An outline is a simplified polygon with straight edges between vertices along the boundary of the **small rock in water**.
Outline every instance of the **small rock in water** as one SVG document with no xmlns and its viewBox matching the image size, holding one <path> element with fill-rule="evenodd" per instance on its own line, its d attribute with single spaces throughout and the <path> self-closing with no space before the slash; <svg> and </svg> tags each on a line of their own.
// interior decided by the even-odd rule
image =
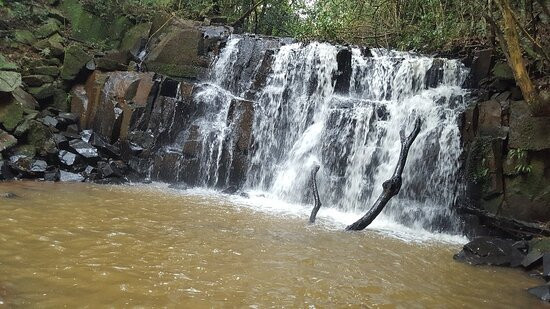
<svg viewBox="0 0 550 309">
<path fill-rule="evenodd" d="M 12 199 L 20 197 L 14 193 L 10 192 L 0 192 L 0 198 L 8 199 Z"/>
<path fill-rule="evenodd" d="M 233 186 L 231 186 L 227 188 L 222 191 L 222 193 L 229 194 L 235 194 L 238 190 L 239 189 Z"/>
<path fill-rule="evenodd" d="M 548 285 L 543 285 L 528 289 L 528 292 L 533 295 L 544 301 L 550 301 L 550 286 Z"/>
<path fill-rule="evenodd" d="M 69 172 L 65 171 L 60 171 L 60 181 L 63 182 L 82 182 L 85 180 L 84 177 L 79 174 Z"/>
<path fill-rule="evenodd" d="M 479 237 L 464 246 L 462 251 L 455 255 L 453 259 L 475 265 L 484 265 L 505 266 L 516 267 L 520 266 L 526 255 L 520 250 L 526 247 L 526 243 L 524 242 L 488 237 Z"/>
</svg>

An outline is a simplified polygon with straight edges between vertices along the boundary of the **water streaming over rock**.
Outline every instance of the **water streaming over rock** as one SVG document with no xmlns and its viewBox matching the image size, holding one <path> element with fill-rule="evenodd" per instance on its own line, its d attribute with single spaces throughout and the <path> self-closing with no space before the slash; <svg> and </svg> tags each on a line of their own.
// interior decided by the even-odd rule
<svg viewBox="0 0 550 309">
<path fill-rule="evenodd" d="M 467 92 L 461 87 L 468 73 L 467 69 L 458 61 L 426 57 L 410 53 L 376 49 L 351 48 L 316 42 L 305 44 L 282 40 L 241 36 L 231 38 L 213 64 L 208 80 L 194 87 L 192 98 L 197 110 L 191 123 L 182 132 L 176 142 L 186 152 L 195 153 L 194 164 L 198 167 L 194 173 L 200 186 L 235 187 L 269 192 L 282 199 L 293 202 L 306 202 L 310 171 L 315 164 L 321 165 L 318 180 L 324 206 L 355 212 L 365 212 L 382 191 L 382 183 L 390 177 L 399 156 L 400 146 L 399 132 L 404 128 L 408 131 L 417 116 L 423 119 L 422 131 L 411 149 L 404 174 L 402 191 L 388 206 L 383 215 L 410 226 L 431 229 L 456 229 L 452 208 L 462 187 L 459 180 L 461 145 L 458 125 L 460 113 L 468 102 Z"/>
</svg>

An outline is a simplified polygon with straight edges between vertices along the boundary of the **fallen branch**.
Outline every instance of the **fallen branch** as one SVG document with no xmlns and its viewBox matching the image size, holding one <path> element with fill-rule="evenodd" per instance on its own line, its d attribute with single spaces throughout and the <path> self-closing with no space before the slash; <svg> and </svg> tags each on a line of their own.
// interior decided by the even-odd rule
<svg viewBox="0 0 550 309">
<path fill-rule="evenodd" d="M 375 218 L 379 215 L 391 198 L 399 193 L 402 183 L 402 174 L 408 155 L 409 149 L 419 133 L 422 123 L 419 117 L 415 122 L 414 128 L 410 135 L 406 139 L 404 128 L 400 131 L 401 145 L 401 150 L 398 162 L 392 177 L 383 183 L 383 191 L 369 211 L 360 219 L 345 229 L 355 231 L 364 229 L 373 222 Z"/>
<path fill-rule="evenodd" d="M 315 165 L 312 171 L 311 178 L 313 195 L 314 199 L 314 207 L 312 210 L 309 221 L 310 223 L 314 223 L 316 219 L 316 216 L 322 204 L 319 197 L 317 185 L 316 180 L 316 175 L 320 167 L 319 165 Z"/>
</svg>

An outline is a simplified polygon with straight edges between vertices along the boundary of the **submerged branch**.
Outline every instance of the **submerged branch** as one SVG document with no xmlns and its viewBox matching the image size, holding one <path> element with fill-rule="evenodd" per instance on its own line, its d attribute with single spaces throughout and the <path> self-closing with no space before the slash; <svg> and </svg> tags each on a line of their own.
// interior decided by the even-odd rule
<svg viewBox="0 0 550 309">
<path fill-rule="evenodd" d="M 418 135 L 419 134 L 422 123 L 421 119 L 419 117 L 415 122 L 414 129 L 406 139 L 404 129 L 400 131 L 401 143 L 401 150 L 398 162 L 392 177 L 383 183 L 383 191 L 369 211 L 360 219 L 345 229 L 355 231 L 364 229 L 373 222 L 375 218 L 379 215 L 391 198 L 399 193 L 402 183 L 402 174 L 408 155 L 410 147 Z"/>
</svg>

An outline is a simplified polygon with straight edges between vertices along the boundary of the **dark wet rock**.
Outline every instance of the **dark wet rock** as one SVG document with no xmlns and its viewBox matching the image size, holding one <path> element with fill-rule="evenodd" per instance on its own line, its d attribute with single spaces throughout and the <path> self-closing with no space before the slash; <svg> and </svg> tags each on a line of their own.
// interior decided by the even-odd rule
<svg viewBox="0 0 550 309">
<path fill-rule="evenodd" d="M 238 195 L 245 198 L 249 198 L 250 196 L 248 193 L 244 192 L 240 192 Z"/>
<path fill-rule="evenodd" d="M 524 101 L 512 101 L 510 105 L 510 129 L 509 148 L 518 148 L 528 150 L 540 151 L 541 150 L 550 149 L 550 127 L 550 117 L 532 117 L 530 113 L 529 108 Z"/>
<path fill-rule="evenodd" d="M 56 92 L 57 88 L 55 84 L 51 83 L 47 84 L 45 84 L 39 87 L 32 87 L 28 88 L 28 92 L 34 97 L 39 100 L 41 100 L 49 98 L 54 96 Z"/>
<path fill-rule="evenodd" d="M 124 184 L 128 182 L 125 178 L 113 177 L 109 177 L 107 178 L 103 178 L 95 180 L 94 179 L 94 183 L 106 185 L 120 185 Z"/>
<path fill-rule="evenodd" d="M 543 256 L 543 275 L 545 278 L 549 278 L 550 276 L 550 252 L 546 252 Z"/>
<path fill-rule="evenodd" d="M 99 157 L 99 155 L 97 149 L 88 143 L 82 140 L 73 140 L 69 142 L 69 146 L 75 151 L 79 154 L 86 158 L 95 158 Z"/>
<path fill-rule="evenodd" d="M 480 50 L 475 52 L 472 63 L 471 68 L 472 79 L 474 86 L 478 86 L 483 79 L 486 79 L 490 71 L 492 59 L 493 49 L 486 49 L 484 50 Z"/>
<path fill-rule="evenodd" d="M 77 158 L 77 155 L 68 151 L 62 150 L 59 153 L 59 159 L 61 163 L 67 166 L 72 166 L 75 162 Z"/>
<path fill-rule="evenodd" d="M 53 181 L 51 182 L 59 181 L 60 177 L 60 173 L 58 168 L 48 168 L 48 170 L 44 172 L 44 180 L 47 181 Z"/>
<path fill-rule="evenodd" d="M 533 295 L 544 301 L 550 301 L 550 285 L 546 284 L 540 286 L 528 289 L 528 292 Z"/>
<path fill-rule="evenodd" d="M 18 198 L 20 197 L 16 194 L 12 192 L 0 192 L 0 198 L 5 199 L 13 199 Z"/>
<path fill-rule="evenodd" d="M 426 88 L 434 88 L 436 87 L 442 82 L 444 73 L 444 68 L 443 68 L 445 61 L 444 59 L 437 58 L 433 60 L 432 65 L 428 71 L 426 73 L 425 79 L 424 81 Z"/>
<path fill-rule="evenodd" d="M 0 161 L 0 180 L 10 180 L 14 178 L 15 177 L 9 166 L 9 162 L 1 160 Z"/>
<path fill-rule="evenodd" d="M 93 146 L 97 148 L 108 156 L 111 157 L 120 157 L 121 153 L 120 148 L 110 144 L 100 135 L 95 133 L 94 132 L 88 140 L 89 143 Z"/>
<path fill-rule="evenodd" d="M 57 66 L 47 65 L 45 66 L 39 66 L 31 68 L 31 72 L 36 75 L 44 75 L 53 77 L 57 77 L 59 75 L 60 71 L 58 67 Z"/>
<path fill-rule="evenodd" d="M 64 135 L 60 134 L 54 134 L 53 137 L 53 139 L 59 149 L 67 150 L 69 146 L 69 142 L 67 138 Z"/>
<path fill-rule="evenodd" d="M 454 256 L 454 259 L 463 262 L 475 265 L 484 265 L 503 266 L 516 267 L 520 266 L 525 257 L 524 251 L 527 246 L 525 242 L 488 237 L 479 237 L 464 246 L 462 251 Z"/>
<path fill-rule="evenodd" d="M 9 165 L 12 170 L 13 171 L 21 177 L 23 177 L 32 171 L 31 170 L 32 162 L 33 162 L 32 158 L 27 156 L 21 155 L 14 155 L 16 156 L 11 156 L 10 159 Z"/>
<path fill-rule="evenodd" d="M 61 170 L 59 180 L 62 182 L 83 182 L 85 179 L 82 175 Z"/>
<path fill-rule="evenodd" d="M 72 113 L 60 113 L 58 116 L 59 118 L 64 120 L 68 124 L 75 124 L 78 122 L 79 118 L 78 114 Z"/>
<path fill-rule="evenodd" d="M 338 72 L 336 77 L 335 90 L 336 93 L 345 94 L 349 93 L 350 84 L 352 72 L 352 54 L 351 50 L 347 49 L 341 49 L 337 54 Z"/>
</svg>

